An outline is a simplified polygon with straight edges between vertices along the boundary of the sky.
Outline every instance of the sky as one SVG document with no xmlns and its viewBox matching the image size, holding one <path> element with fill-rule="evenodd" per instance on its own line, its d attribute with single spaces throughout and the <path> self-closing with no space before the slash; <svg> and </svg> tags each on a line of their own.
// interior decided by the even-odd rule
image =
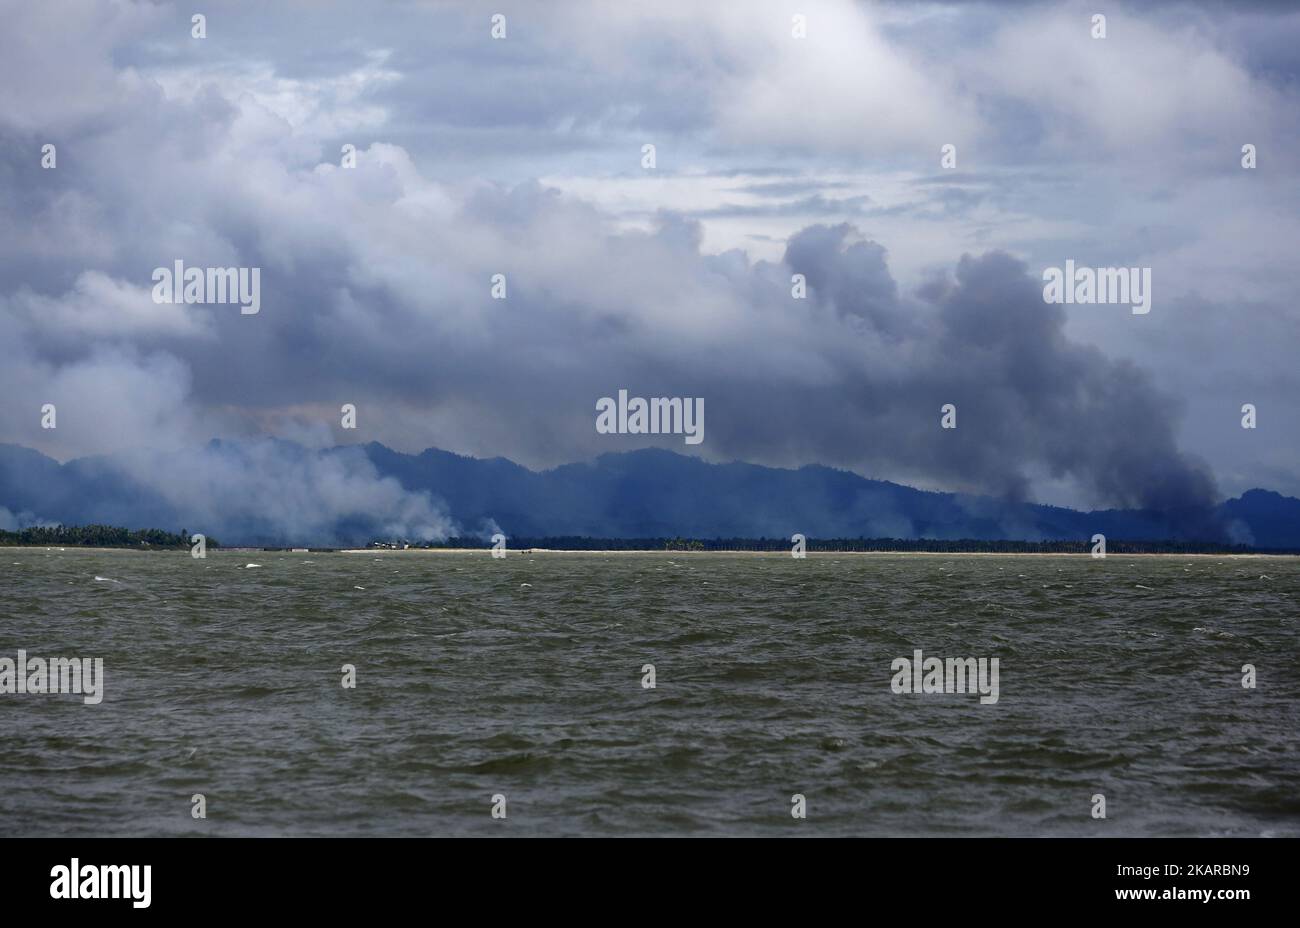
<svg viewBox="0 0 1300 928">
<path fill-rule="evenodd" d="M 0 438 L 61 459 L 126 452 L 137 479 L 193 492 L 157 462 L 188 448 L 200 473 L 207 441 L 285 439 L 313 447 L 376 441 L 405 452 L 431 447 L 542 468 L 642 446 L 790 468 L 814 462 L 923 488 L 988 494 L 1086 508 L 1193 505 L 1260 487 L 1300 496 L 1300 312 L 1296 306 L 1300 204 L 1300 11 L 1272 3 L 867 3 L 833 0 L 699 4 L 578 2 L 174 3 L 0 0 Z M 596 402 L 623 389 L 640 396 L 702 397 L 706 439 L 598 433 Z M 1152 306 L 1044 303 L 1042 271 L 1070 260 L 1079 266 L 1151 268 Z M 153 301 L 153 270 L 186 266 L 260 268 L 260 309 Z M 389 498 L 393 488 L 362 472 L 291 494 L 303 508 Z M 213 479 L 227 493 L 282 500 L 289 480 L 271 453 L 248 455 L 262 469 Z M 957 429 L 939 427 L 944 404 L 957 407 Z M 792 297 L 792 274 L 805 275 L 807 299 Z M 342 428 L 341 406 L 356 406 L 356 429 Z M 1241 427 L 1245 403 L 1256 406 L 1257 428 Z M 42 428 L 45 404 L 56 407 L 57 427 Z M 193 36 L 193 13 L 205 15 L 205 37 Z"/>
</svg>

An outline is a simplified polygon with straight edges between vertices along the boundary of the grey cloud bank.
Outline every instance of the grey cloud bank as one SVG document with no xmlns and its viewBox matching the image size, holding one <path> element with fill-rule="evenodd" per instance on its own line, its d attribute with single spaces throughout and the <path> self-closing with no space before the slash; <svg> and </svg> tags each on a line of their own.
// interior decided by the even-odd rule
<svg viewBox="0 0 1300 928">
<path fill-rule="evenodd" d="M 829 3 L 810 15 L 809 47 L 788 38 L 788 11 L 778 4 L 700 11 L 675 3 L 646 14 L 576 3 L 511 17 L 510 38 L 494 43 L 477 11 L 400 5 L 364 24 L 341 3 L 299 11 L 212 4 L 208 39 L 189 39 L 188 14 L 172 5 L 8 5 L 0 47 L 0 440 L 65 459 L 115 453 L 114 478 L 173 504 L 202 488 L 212 501 L 202 519 L 328 539 L 339 527 L 436 539 L 460 529 L 431 492 L 411 493 L 357 456 L 298 454 L 274 437 L 320 446 L 373 440 L 409 452 L 432 446 L 544 468 L 639 446 L 682 447 L 681 437 L 601 434 L 591 428 L 593 403 L 620 386 L 642 397 L 704 397 L 710 414 L 701 457 L 782 466 L 821 464 L 932 489 L 1095 507 L 1204 510 L 1254 485 L 1297 494 L 1295 365 L 1254 363 L 1293 354 L 1300 335 L 1294 292 L 1296 101 L 1257 18 L 1300 37 L 1295 14 L 1198 8 L 1171 34 L 1165 9 L 1121 8 L 1104 47 L 1091 46 L 1077 5 L 1044 4 L 936 19 L 915 8 Z M 1039 271 L 1067 254 L 1093 266 L 1153 266 L 1159 299 L 1140 321 L 1124 307 L 1044 305 Z M 151 301 L 152 269 L 260 267 L 261 311 Z M 1261 145 L 1261 167 L 1247 178 L 1235 163 L 1241 140 Z M 648 177 L 637 164 L 642 141 L 657 143 L 663 172 Z M 938 167 L 940 144 L 958 145 L 957 188 Z M 332 47 L 328 63 L 302 50 L 305 24 Z M 1261 408 L 1261 428 L 1241 430 L 1235 411 L 1246 401 Z M 994 74 L 981 63 L 990 49 L 1019 66 Z M 337 429 L 342 403 L 356 404 L 358 429 Z M 761 235 L 776 243 L 762 257 L 739 246 Z M 58 168 L 39 167 L 43 143 L 58 145 Z M 958 428 L 939 428 L 941 405 L 957 406 Z M 341 144 L 357 145 L 357 168 L 340 166 Z M 38 411 L 57 406 L 59 427 L 42 430 Z M 791 299 L 794 273 L 806 275 L 808 299 Z M 136 523 L 150 512 L 125 507 L 107 514 Z M 491 299 L 492 275 L 505 275 L 508 298 Z M 1212 41 L 1213 15 L 1234 42 Z M 1149 91 L 1118 93 L 1111 80 Z M 749 184 L 753 201 L 728 199 Z"/>
</svg>

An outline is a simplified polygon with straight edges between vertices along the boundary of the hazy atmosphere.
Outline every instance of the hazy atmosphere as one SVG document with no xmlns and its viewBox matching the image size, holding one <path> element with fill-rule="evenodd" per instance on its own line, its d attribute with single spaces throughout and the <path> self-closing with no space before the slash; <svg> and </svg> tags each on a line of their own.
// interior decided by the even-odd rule
<svg viewBox="0 0 1300 928">
<path fill-rule="evenodd" d="M 503 21 L 463 4 L 390 2 L 359 18 L 353 3 L 206 3 L 205 35 L 195 38 L 189 7 L 123 0 L 111 3 L 2 3 L 0 91 L 0 441 L 65 461 L 86 456 L 193 518 L 238 507 L 274 512 L 285 532 L 363 511 L 398 530 L 426 536 L 479 529 L 447 521 L 438 487 L 413 494 L 356 456 L 317 461 L 309 475 L 291 462 L 304 449 L 376 442 L 402 453 L 435 448 L 542 469 L 642 447 L 777 467 L 819 464 L 909 486 L 1087 509 L 1206 507 L 1255 487 L 1300 496 L 1297 284 L 1300 13 L 1281 4 L 1126 4 L 1110 6 L 1105 39 L 1090 35 L 1092 6 L 1032 3 L 940 5 L 841 2 L 710 4 L 498 4 Z M 706 428 L 698 445 L 674 435 L 603 434 L 593 427 L 597 401 L 625 389 L 635 396 L 702 397 Z M 1149 312 L 1122 305 L 1045 303 L 1042 270 L 1066 264 L 1150 268 Z M 175 266 L 260 268 L 260 307 L 155 301 L 153 271 Z M 0 498 L 0 529 L 67 518 Z M 943 405 L 954 404 L 959 428 L 939 428 Z M 1242 428 L 1243 403 L 1256 407 L 1257 428 Z"/>
<path fill-rule="evenodd" d="M 819 837 L 964 839 L 875 855 L 861 899 L 913 922 L 961 901 L 1016 915 L 1170 901 L 1252 920 L 1243 903 L 1289 902 L 1282 840 L 1300 837 L 1300 116 L 1300 5 L 1294 2 L 774 0 L 194 0 L 0 0 L 0 836 L 37 837 L 0 865 L 4 913 L 44 905 L 34 924 L 136 909 L 310 918 L 427 904 L 428 886 L 496 890 L 497 853 L 431 866 L 427 847 L 361 837 Z M 590 904 L 608 887 L 626 908 L 664 889 L 658 869 L 586 870 L 567 895 Z M 775 856 L 765 892 L 728 894 L 808 907 Z M 508 875 L 519 900 L 551 870 L 523 865 Z"/>
</svg>

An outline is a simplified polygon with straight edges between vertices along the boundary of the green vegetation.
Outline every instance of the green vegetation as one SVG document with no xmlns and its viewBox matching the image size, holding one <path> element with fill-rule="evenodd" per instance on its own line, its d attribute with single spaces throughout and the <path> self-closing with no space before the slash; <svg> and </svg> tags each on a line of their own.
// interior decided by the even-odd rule
<svg viewBox="0 0 1300 928">
<path fill-rule="evenodd" d="M 530 548 L 578 551 L 646 551 L 791 552 L 791 542 L 782 538 L 599 538 L 586 536 L 518 537 L 507 539 L 510 551 Z M 146 550 L 189 550 L 189 531 L 183 528 L 178 534 L 158 529 L 135 530 L 99 525 L 32 527 L 15 532 L 0 531 L 0 546 L 107 547 Z M 874 538 L 840 539 L 806 539 L 806 552 L 1043 553 L 1089 554 L 1092 545 L 1086 540 L 1065 540 L 1045 542 Z M 1262 550 L 1243 545 L 1190 542 L 1109 540 L 1107 555 L 1147 553 L 1190 554 L 1230 554 L 1253 553 L 1299 554 L 1295 549 Z M 438 543 L 409 543 L 410 548 L 492 548 L 491 542 L 477 537 L 453 537 Z M 371 542 L 375 547 L 402 547 L 406 541 Z M 221 547 L 211 536 L 205 540 L 208 548 Z"/>
<path fill-rule="evenodd" d="M 189 532 L 183 528 L 179 534 L 157 529 L 129 530 L 121 527 L 93 524 L 85 526 L 42 526 L 25 528 L 16 532 L 0 531 L 0 546 L 99 547 L 131 548 L 145 550 L 170 549 L 189 549 Z M 214 539 L 206 538 L 207 548 L 220 547 Z"/>
</svg>

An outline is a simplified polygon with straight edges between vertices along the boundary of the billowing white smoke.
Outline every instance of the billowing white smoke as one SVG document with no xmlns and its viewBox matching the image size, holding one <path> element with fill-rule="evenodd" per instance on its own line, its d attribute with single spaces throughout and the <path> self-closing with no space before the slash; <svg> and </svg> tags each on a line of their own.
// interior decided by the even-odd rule
<svg viewBox="0 0 1300 928">
<path fill-rule="evenodd" d="M 392 477 L 381 477 L 359 448 L 315 452 L 291 443 L 263 439 L 235 444 L 212 442 L 200 448 L 166 453 L 139 451 L 117 456 L 111 464 L 161 497 L 174 512 L 179 524 L 227 543 L 340 545 L 362 543 L 376 538 L 434 542 L 455 533 L 455 527 L 442 504 L 425 492 L 408 492 Z"/>
</svg>

